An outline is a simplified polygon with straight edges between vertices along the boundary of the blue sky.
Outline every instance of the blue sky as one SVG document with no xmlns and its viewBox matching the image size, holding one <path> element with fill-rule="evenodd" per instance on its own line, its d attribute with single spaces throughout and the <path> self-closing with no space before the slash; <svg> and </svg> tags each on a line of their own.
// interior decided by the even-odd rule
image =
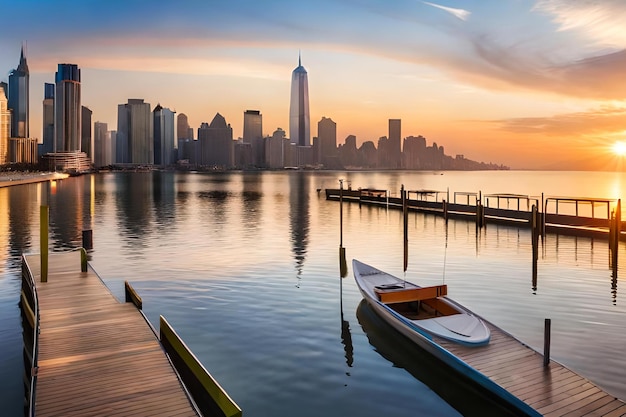
<svg viewBox="0 0 626 417">
<path fill-rule="evenodd" d="M 278 126 L 288 130 L 289 82 L 300 49 L 309 77 L 313 134 L 322 115 L 337 121 L 339 144 L 350 134 L 355 134 L 359 143 L 386 135 L 388 118 L 402 118 L 402 136 L 419 135 L 446 147 L 446 154 L 462 154 L 472 159 L 506 164 L 516 168 L 591 168 L 616 162 L 611 150 L 614 143 L 626 138 L 626 84 L 623 80 L 626 69 L 626 2 L 565 0 L 401 1 L 390 2 L 367 0 L 312 1 L 179 1 L 18 1 L 4 3 L 3 35 L 0 39 L 0 79 L 5 80 L 10 70 L 17 66 L 21 44 L 27 41 L 27 54 L 31 75 L 31 135 L 40 137 L 43 82 L 52 82 L 58 62 L 76 63 L 82 70 L 83 103 L 94 111 L 94 120 L 106 122 L 115 130 L 117 105 L 138 97 L 188 115 L 193 128 L 220 112 L 233 127 L 235 137 L 242 135 L 243 112 L 247 109 L 260 109 L 264 118 L 264 133 L 271 134 Z"/>
</svg>

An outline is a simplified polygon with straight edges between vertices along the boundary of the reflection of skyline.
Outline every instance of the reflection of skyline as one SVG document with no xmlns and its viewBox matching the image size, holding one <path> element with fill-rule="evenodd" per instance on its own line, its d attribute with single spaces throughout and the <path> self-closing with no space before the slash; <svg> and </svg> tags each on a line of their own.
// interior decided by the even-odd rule
<svg viewBox="0 0 626 417">
<path fill-rule="evenodd" d="M 121 234 L 131 238 L 131 240 L 125 239 L 126 244 L 136 248 L 137 245 L 131 244 L 131 242 L 143 242 L 143 237 L 152 230 L 150 226 L 150 221 L 152 198 L 152 173 L 121 173 L 116 176 L 116 188 L 117 198 L 115 199 L 116 209 L 116 214 L 119 230 Z"/>
<path fill-rule="evenodd" d="M 165 172 L 157 171 L 153 173 L 152 184 L 152 193 L 154 208 L 155 219 L 157 224 L 160 228 L 165 228 L 173 226 L 176 222 L 176 197 L 175 172 Z"/>
<path fill-rule="evenodd" d="M 261 212 L 263 193 L 263 175 L 258 173 L 243 173 L 242 176 L 243 184 L 242 207 L 242 221 L 247 231 L 258 230 L 259 226 L 259 220 L 262 214 Z"/>
<path fill-rule="evenodd" d="M 309 203 L 310 177 L 309 173 L 299 171 L 289 174 L 289 185 L 290 191 L 289 195 L 291 240 L 297 274 L 300 279 L 303 270 L 306 257 L 308 243 L 310 222 Z"/>
</svg>

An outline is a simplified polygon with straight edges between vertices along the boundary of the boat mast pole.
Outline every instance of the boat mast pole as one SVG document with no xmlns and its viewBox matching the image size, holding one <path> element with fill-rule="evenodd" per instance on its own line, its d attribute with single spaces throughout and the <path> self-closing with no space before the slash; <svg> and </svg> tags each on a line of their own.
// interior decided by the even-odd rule
<svg viewBox="0 0 626 417">
<path fill-rule="evenodd" d="M 406 273 L 408 265 L 408 211 L 407 192 L 404 188 L 404 186 L 402 183 L 401 190 L 402 203 L 403 215 L 403 233 L 404 239 L 403 237 L 404 249 L 404 262 L 403 266 L 406 279 Z"/>
</svg>

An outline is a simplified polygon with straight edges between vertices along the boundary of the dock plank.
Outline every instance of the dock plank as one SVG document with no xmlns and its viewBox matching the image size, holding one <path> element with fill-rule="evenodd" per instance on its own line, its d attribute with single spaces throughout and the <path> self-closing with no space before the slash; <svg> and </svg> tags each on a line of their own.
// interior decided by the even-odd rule
<svg viewBox="0 0 626 417">
<path fill-rule="evenodd" d="M 35 278 L 39 302 L 40 324 L 38 372 L 36 392 L 36 416 L 123 416 L 140 415 L 163 416 L 198 416 L 152 329 L 132 304 L 118 302 L 92 269 L 84 273 L 80 271 L 80 253 L 50 254 L 48 282 L 40 282 L 40 259 L 38 255 L 24 256 Z"/>
<path fill-rule="evenodd" d="M 626 415 L 626 404 L 621 400 L 613 397 L 591 382 L 557 362 L 551 361 L 546 368 L 543 364 L 543 356 L 531 348 L 500 329 L 491 323 L 487 323 L 492 335 L 489 345 L 481 347 L 468 347 L 435 337 L 436 342 L 444 348 L 542 414 L 552 417 L 573 415 L 579 417 L 612 417 Z"/>
</svg>

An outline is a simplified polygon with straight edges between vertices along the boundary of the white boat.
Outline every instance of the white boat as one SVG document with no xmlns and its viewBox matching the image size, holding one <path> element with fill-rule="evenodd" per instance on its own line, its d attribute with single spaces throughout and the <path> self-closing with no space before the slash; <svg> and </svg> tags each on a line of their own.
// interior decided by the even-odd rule
<svg viewBox="0 0 626 417">
<path fill-rule="evenodd" d="M 356 282 L 364 298 L 381 317 L 400 332 L 423 347 L 428 343 L 433 343 L 433 336 L 449 340 L 467 346 L 483 346 L 489 343 L 490 337 L 490 330 L 483 321 L 466 308 L 447 297 L 447 285 L 441 285 L 426 287 L 421 287 L 401 279 L 356 260 L 352 260 L 353 270 Z"/>
</svg>

